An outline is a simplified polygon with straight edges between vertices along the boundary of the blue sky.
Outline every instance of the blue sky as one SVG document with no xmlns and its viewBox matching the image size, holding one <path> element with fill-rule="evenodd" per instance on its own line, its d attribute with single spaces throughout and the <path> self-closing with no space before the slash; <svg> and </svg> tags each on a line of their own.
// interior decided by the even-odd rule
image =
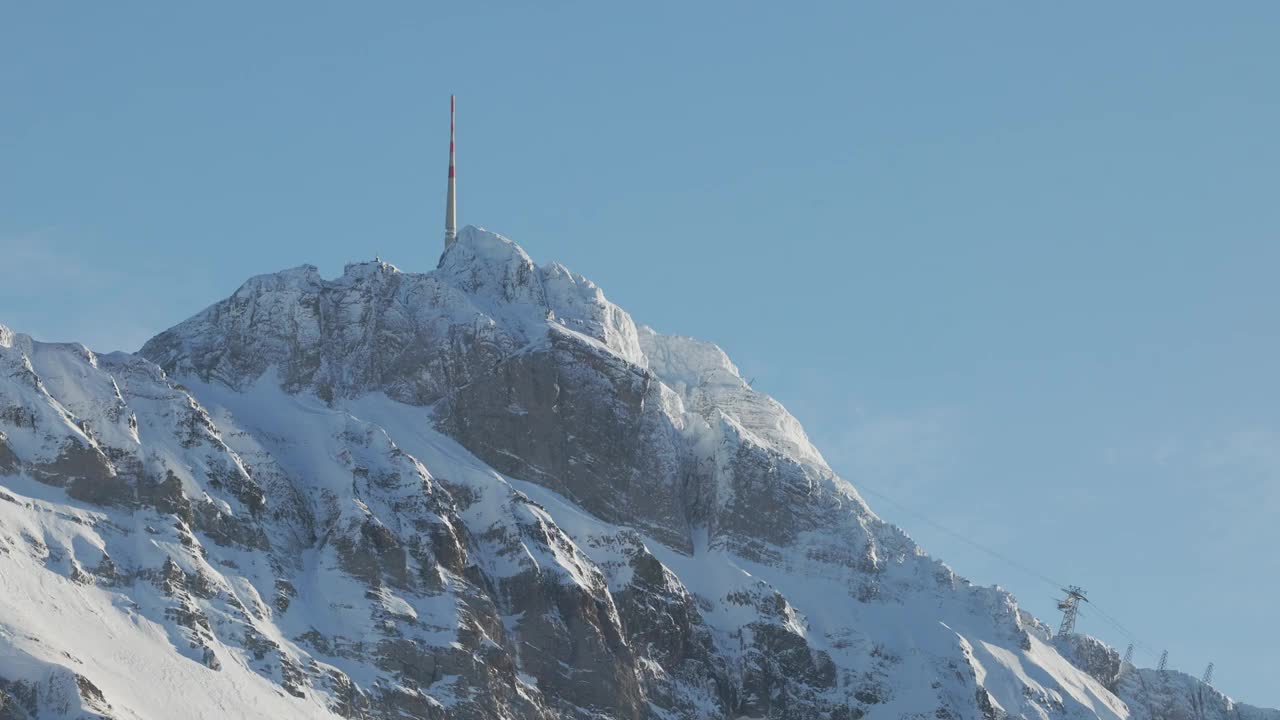
<svg viewBox="0 0 1280 720">
<path fill-rule="evenodd" d="M 1143 643 L 1139 663 L 1168 647 L 1173 667 L 1198 675 L 1212 659 L 1220 688 L 1247 702 L 1280 706 L 1274 610 L 1280 591 L 1280 333 L 1280 201 L 1280 5 L 1273 3 L 709 3 L 370 4 L 333 3 L 7 4 L 0 12 L 0 322 L 40 338 L 127 349 L 231 292 L 248 276 L 311 262 L 333 276 L 345 262 L 380 255 L 409 271 L 434 268 L 440 244 L 449 92 L 459 94 L 459 218 L 515 238 L 539 261 L 557 260 L 592 278 L 642 323 L 719 342 L 759 387 L 785 402 L 842 474 L 1057 581 L 1076 583 Z M 1005 585 L 1032 611 L 1056 623 L 1052 586 L 873 496 L 872 505 L 974 581 Z M 1124 648 L 1126 636 L 1086 607 L 1079 627 Z"/>
</svg>

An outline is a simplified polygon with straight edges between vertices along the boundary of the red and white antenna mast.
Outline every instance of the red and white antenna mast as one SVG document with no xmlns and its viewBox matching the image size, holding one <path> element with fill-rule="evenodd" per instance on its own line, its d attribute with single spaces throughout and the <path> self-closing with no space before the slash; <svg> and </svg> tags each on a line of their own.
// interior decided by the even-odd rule
<svg viewBox="0 0 1280 720">
<path fill-rule="evenodd" d="M 457 233 L 456 220 L 456 178 L 455 155 L 455 98 L 451 94 L 450 105 L 450 133 L 448 179 L 445 224 L 445 246 L 446 250 L 456 242 Z"/>
</svg>

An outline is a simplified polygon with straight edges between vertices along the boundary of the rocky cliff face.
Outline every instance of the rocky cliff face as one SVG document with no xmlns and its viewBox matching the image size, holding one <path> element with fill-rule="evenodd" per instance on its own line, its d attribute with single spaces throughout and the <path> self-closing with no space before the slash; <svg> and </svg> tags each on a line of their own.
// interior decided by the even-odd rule
<svg viewBox="0 0 1280 720">
<path fill-rule="evenodd" d="M 1143 720 L 1280 720 L 1280 711 L 1260 708 L 1236 702 L 1194 677 L 1175 671 L 1161 672 L 1127 666 L 1116 682 L 1116 692 L 1127 699 L 1132 718 Z"/>
<path fill-rule="evenodd" d="M 537 267 L 518 246 L 492 233 L 468 227 L 431 274 L 405 274 L 384 263 L 352 265 L 334 281 L 307 267 L 252 279 L 229 298 L 148 342 L 139 355 L 99 356 L 81 346 L 41 344 L 0 327 L 0 717 L 648 718 L 1156 718 L 1150 685 L 1100 643 L 1056 643 L 1001 590 L 972 586 L 869 511 L 852 486 L 834 474 L 785 408 L 749 387 L 718 347 L 638 327 L 592 283 L 558 265 Z M 1228 717 L 1266 719 L 1226 703 Z"/>
</svg>

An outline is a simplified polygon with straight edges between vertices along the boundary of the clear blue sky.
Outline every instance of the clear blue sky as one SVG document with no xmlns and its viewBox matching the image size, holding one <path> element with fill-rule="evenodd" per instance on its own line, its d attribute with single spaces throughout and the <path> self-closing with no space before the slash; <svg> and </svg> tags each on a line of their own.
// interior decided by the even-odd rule
<svg viewBox="0 0 1280 720">
<path fill-rule="evenodd" d="M 1172 666 L 1197 675 L 1213 659 L 1221 688 L 1247 702 L 1280 706 L 1280 654 L 1274 613 L 1280 596 L 1280 200 L 1280 3 L 1191 3 L 540 3 L 545 9 L 489 3 L 281 3 L 6 3 L 0 11 L 0 322 L 47 340 L 79 339 L 98 349 L 129 348 L 234 290 L 246 276 L 311 262 L 336 275 L 345 261 L 381 255 L 409 271 L 434 268 L 441 237 L 449 92 L 459 94 L 459 217 L 516 238 L 539 261 L 558 260 L 598 281 L 613 299 L 656 329 L 712 339 L 801 419 L 838 470 L 1060 581 L 1077 583 L 1152 649 L 1169 648 Z M 974 581 L 1005 585 L 1032 611 L 1056 623 L 1052 587 L 871 496 L 872 505 Z M 1080 627 L 1123 648 L 1127 640 L 1086 608 Z"/>
</svg>

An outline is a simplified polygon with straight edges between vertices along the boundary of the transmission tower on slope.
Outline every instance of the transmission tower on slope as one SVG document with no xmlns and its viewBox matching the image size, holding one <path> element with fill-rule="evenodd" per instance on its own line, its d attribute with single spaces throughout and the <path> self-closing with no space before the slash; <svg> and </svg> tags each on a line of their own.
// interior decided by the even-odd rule
<svg viewBox="0 0 1280 720">
<path fill-rule="evenodd" d="M 1211 661 L 1206 668 L 1203 675 L 1202 680 L 1204 684 L 1212 686 L 1215 664 Z"/>
<path fill-rule="evenodd" d="M 1130 642 L 1123 656 L 1122 665 L 1131 665 L 1133 660 L 1134 649 L 1135 649 L 1134 643 Z"/>
<path fill-rule="evenodd" d="M 1167 674 L 1168 651 L 1164 650 L 1161 655 L 1159 661 L 1157 670 L 1162 674 Z"/>
<path fill-rule="evenodd" d="M 1085 592 L 1081 587 L 1072 585 L 1062 591 L 1066 593 L 1066 597 L 1058 602 L 1058 608 L 1063 611 L 1063 618 L 1058 631 L 1058 636 L 1062 637 L 1074 632 L 1080 601 L 1088 602 Z"/>
</svg>

